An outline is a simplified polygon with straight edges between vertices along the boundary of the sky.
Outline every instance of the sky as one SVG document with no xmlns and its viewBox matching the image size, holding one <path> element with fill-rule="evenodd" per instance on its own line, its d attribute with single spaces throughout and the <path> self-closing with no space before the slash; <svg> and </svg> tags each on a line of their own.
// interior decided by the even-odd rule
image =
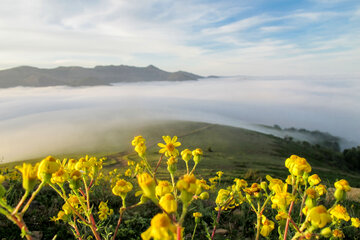
<svg viewBox="0 0 360 240">
<path fill-rule="evenodd" d="M 2 0 L 0 10 L 0 70 L 23 65 L 50 68 L 61 66 L 77 66 L 92 67 L 98 65 L 119 65 L 146 66 L 151 64 L 168 71 L 183 70 L 203 75 L 355 75 L 360 76 L 360 2 L 356 0 L 244 0 L 240 1 L 228 0 L 219 1 L 211 0 L 174 1 L 166 0 L 141 0 L 135 1 L 115 0 Z"/>
</svg>

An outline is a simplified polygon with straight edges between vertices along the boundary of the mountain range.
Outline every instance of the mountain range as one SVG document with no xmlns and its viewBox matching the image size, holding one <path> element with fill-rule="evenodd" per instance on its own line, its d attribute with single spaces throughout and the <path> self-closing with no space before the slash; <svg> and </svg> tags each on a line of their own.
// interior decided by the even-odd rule
<svg viewBox="0 0 360 240">
<path fill-rule="evenodd" d="M 24 66 L 3 70 L 0 71 L 0 88 L 7 88 L 20 86 L 35 87 L 40 87 L 64 85 L 69 86 L 84 86 L 109 85 L 113 83 L 126 82 L 157 81 L 176 81 L 195 80 L 203 77 L 195 74 L 182 71 L 172 72 L 168 72 L 160 69 L 152 65 L 145 67 L 138 67 L 122 65 L 116 66 L 112 65 L 106 66 L 97 66 L 93 68 L 75 67 L 59 67 L 51 69 L 45 69 L 28 66 Z"/>
</svg>

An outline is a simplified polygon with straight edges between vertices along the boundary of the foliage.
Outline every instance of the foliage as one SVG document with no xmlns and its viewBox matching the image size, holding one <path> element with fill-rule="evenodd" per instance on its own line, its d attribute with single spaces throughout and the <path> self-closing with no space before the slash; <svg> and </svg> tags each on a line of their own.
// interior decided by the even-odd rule
<svg viewBox="0 0 360 240">
<path fill-rule="evenodd" d="M 163 136 L 164 143 L 158 143 L 160 156 L 156 166 L 151 166 L 148 157 L 146 141 L 142 136 L 138 136 L 131 142 L 140 160 L 128 160 L 128 168 L 123 170 L 114 169 L 108 172 L 103 171 L 103 160 L 87 156 L 77 159 L 56 159 L 50 156 L 33 165 L 26 163 L 13 169 L 2 169 L 0 173 L 0 203 L 1 223 L 6 218 L 20 229 L 15 233 L 27 239 L 34 239 L 37 232 L 41 229 L 44 239 L 52 239 L 51 230 L 58 228 L 58 235 L 62 240 L 71 234 L 78 239 L 190 239 L 238 239 L 248 237 L 258 239 L 315 239 L 319 238 L 330 239 L 354 238 L 359 232 L 360 220 L 355 217 L 359 215 L 359 207 L 347 201 L 347 193 L 350 189 L 349 183 L 344 179 L 334 182 L 335 192 L 326 194 L 328 190 L 317 174 L 311 174 L 312 168 L 306 159 L 292 154 L 284 163 L 290 174 L 282 179 L 266 175 L 266 182 L 256 170 L 248 170 L 243 178 L 230 179 L 226 173 L 219 171 L 208 179 L 199 178 L 197 174 L 198 165 L 203 163 L 204 152 L 200 149 L 178 151 L 181 145 L 177 137 Z M 166 159 L 168 178 L 162 166 Z M 179 163 L 179 159 L 184 162 L 183 167 Z M 10 238 L 17 238 L 12 235 L 6 235 Z"/>
</svg>

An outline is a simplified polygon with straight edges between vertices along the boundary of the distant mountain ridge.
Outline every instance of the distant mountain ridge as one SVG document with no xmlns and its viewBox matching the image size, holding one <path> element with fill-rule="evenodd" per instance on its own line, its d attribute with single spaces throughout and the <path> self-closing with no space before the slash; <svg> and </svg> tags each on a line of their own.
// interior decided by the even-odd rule
<svg viewBox="0 0 360 240">
<path fill-rule="evenodd" d="M 122 65 L 110 65 L 106 66 L 97 66 L 93 68 L 77 67 L 59 67 L 51 69 L 45 69 L 28 66 L 23 66 L 0 71 L 0 88 L 7 88 L 20 86 L 37 87 L 56 86 L 60 85 L 73 86 L 85 86 L 106 85 L 110 85 L 111 83 L 128 82 L 155 81 L 182 81 L 199 79 L 204 77 L 191 73 L 182 71 L 172 72 L 167 72 L 152 65 L 145 67 L 138 67 Z"/>
</svg>

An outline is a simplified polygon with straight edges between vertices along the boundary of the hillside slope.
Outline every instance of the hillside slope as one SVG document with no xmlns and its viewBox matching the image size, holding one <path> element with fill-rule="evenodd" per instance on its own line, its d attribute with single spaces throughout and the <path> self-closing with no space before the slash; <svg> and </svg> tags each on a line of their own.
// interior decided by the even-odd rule
<svg viewBox="0 0 360 240">
<path fill-rule="evenodd" d="M 288 172 L 283 163 L 292 153 L 306 158 L 313 168 L 312 172 L 320 175 L 324 181 L 328 180 L 333 183 L 336 179 L 346 178 L 354 186 L 360 186 L 360 174 L 346 169 L 338 156 L 341 153 L 316 145 L 304 144 L 300 142 L 291 141 L 273 136 L 245 129 L 206 123 L 177 121 L 151 123 L 133 128 L 113 129 L 117 137 L 104 142 L 92 151 L 84 152 L 74 148 L 71 154 L 65 152 L 61 155 L 54 155 L 59 158 L 68 157 L 78 157 L 85 154 L 99 156 L 107 156 L 106 169 L 119 168 L 121 172 L 126 170 L 128 160 L 140 161 L 130 142 L 134 136 L 141 135 L 146 139 L 148 159 L 154 167 L 159 158 L 157 142 L 162 142 L 162 135 L 178 136 L 178 140 L 183 144 L 179 148 L 180 152 L 186 148 L 193 149 L 198 147 L 204 149 L 204 156 L 198 167 L 198 175 L 205 177 L 214 176 L 218 170 L 224 171 L 224 181 L 239 177 L 262 178 L 268 174 L 282 178 L 286 178 Z M 166 174 L 166 159 L 162 164 L 160 175 Z M 177 168 L 184 169 L 186 164 L 180 159 Z M 13 166 L 20 163 L 7 163 L 6 166 Z M 32 162 L 40 160 L 33 158 Z M 113 146 L 116 141 L 116 147 Z"/>
</svg>

